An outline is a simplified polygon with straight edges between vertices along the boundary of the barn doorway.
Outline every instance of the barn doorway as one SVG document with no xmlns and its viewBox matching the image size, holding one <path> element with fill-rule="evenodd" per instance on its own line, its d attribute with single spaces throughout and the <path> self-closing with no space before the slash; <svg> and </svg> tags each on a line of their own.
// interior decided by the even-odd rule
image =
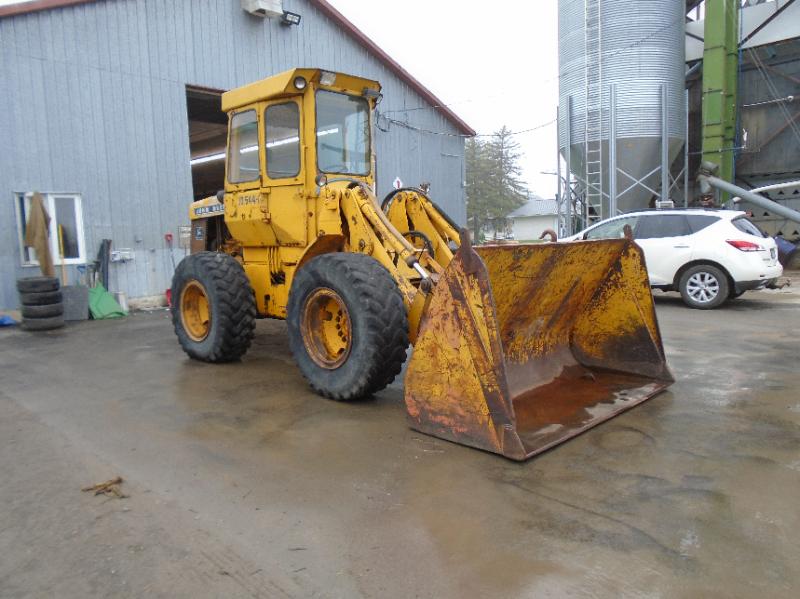
<svg viewBox="0 0 800 599">
<path fill-rule="evenodd" d="M 187 86 L 186 91 L 190 153 L 190 160 L 194 200 L 214 195 L 224 187 L 225 157 L 228 118 L 221 108 L 221 91 Z"/>
</svg>

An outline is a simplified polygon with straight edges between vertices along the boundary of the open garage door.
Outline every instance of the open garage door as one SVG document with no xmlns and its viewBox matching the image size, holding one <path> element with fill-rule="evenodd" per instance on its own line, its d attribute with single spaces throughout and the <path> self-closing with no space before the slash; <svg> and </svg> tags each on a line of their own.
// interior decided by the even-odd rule
<svg viewBox="0 0 800 599">
<path fill-rule="evenodd" d="M 187 86 L 186 91 L 193 194 L 195 200 L 213 195 L 224 187 L 225 149 L 228 117 L 221 109 L 221 91 L 211 90 Z"/>
</svg>

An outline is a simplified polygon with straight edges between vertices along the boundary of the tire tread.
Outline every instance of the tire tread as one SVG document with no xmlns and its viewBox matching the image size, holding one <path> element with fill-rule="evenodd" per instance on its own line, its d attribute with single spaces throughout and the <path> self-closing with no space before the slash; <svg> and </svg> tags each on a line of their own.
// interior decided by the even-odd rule
<svg viewBox="0 0 800 599">
<path fill-rule="evenodd" d="M 172 315 L 174 328 L 183 349 L 191 358 L 202 361 L 216 363 L 238 361 L 248 350 L 254 336 L 256 313 L 255 298 L 248 278 L 239 262 L 227 254 L 212 252 L 200 252 L 189 256 L 180 263 L 173 278 L 172 296 L 173 300 Z M 180 314 L 180 288 L 183 278 L 193 266 L 203 273 L 208 279 L 202 283 L 213 286 L 217 303 L 215 318 L 219 327 L 212 346 L 206 351 L 200 349 L 197 344 L 188 337 L 183 329 Z"/>
<path fill-rule="evenodd" d="M 384 388 L 394 380 L 401 370 L 406 358 L 406 350 L 409 344 L 407 311 L 397 285 L 388 270 L 373 258 L 365 255 L 352 253 L 333 253 L 316 257 L 296 273 L 295 277 L 323 275 L 337 279 L 340 285 L 352 288 L 361 300 L 358 307 L 367 326 L 366 336 L 367 354 L 375 357 L 359 369 L 359 376 L 346 390 L 335 392 L 328 389 L 314 377 L 314 369 L 304 369 L 298 354 L 305 351 L 302 338 L 293 331 L 300 318 L 301 306 L 290 296 L 287 319 L 291 321 L 290 332 L 290 345 L 303 375 L 315 392 L 325 397 L 340 401 L 355 400 L 370 396 Z"/>
</svg>

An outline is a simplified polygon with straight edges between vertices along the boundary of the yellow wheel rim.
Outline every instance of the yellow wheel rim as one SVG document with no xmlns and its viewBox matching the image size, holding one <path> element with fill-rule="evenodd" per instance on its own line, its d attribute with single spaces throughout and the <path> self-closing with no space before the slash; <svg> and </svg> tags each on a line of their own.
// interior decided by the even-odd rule
<svg viewBox="0 0 800 599">
<path fill-rule="evenodd" d="M 334 291 L 328 288 L 319 288 L 312 293 L 306 301 L 302 316 L 301 331 L 305 347 L 309 355 L 316 364 L 326 369 L 335 369 L 342 365 L 349 355 L 352 343 L 351 321 L 345 304 L 341 297 Z"/>
<path fill-rule="evenodd" d="M 201 342 L 209 335 L 211 320 L 210 304 L 204 286 L 196 280 L 191 280 L 183 288 L 180 299 L 180 309 L 182 325 L 188 336 L 195 342 Z"/>
</svg>

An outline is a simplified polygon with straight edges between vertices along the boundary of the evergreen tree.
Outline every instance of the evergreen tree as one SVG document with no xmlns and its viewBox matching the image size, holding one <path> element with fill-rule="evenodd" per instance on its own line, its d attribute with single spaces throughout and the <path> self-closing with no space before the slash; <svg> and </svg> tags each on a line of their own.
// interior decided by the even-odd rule
<svg viewBox="0 0 800 599">
<path fill-rule="evenodd" d="M 520 179 L 521 169 L 519 162 L 522 154 L 508 127 L 504 126 L 486 141 L 475 138 L 467 140 L 465 151 L 467 212 L 468 222 L 474 232 L 475 239 L 479 240 L 482 227 L 491 222 L 497 229 L 497 224 L 503 222 L 508 214 L 526 202 L 527 190 Z"/>
</svg>

